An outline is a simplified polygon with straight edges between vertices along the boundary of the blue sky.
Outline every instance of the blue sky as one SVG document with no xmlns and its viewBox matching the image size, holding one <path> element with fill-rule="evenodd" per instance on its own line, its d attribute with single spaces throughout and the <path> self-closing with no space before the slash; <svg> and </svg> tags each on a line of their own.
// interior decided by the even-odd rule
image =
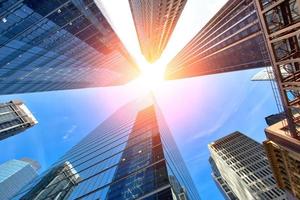
<svg viewBox="0 0 300 200">
<path fill-rule="evenodd" d="M 210 176 L 211 171 L 208 161 L 209 154 L 207 144 L 236 130 L 243 132 L 261 143 L 265 138 L 264 132 L 265 124 L 264 117 L 277 112 L 271 88 L 269 82 L 253 82 L 249 79 L 260 69 L 250 70 L 193 78 L 165 82 L 155 93 L 158 102 L 193 178 L 203 200 L 212 199 L 216 200 L 223 199 Z M 0 163 L 15 158 L 27 157 L 40 161 L 43 170 L 47 168 L 83 137 L 92 130 L 111 114 L 124 104 L 138 97 L 142 93 L 131 85 L 117 87 L 63 91 L 1 96 L 0 101 L 4 102 L 17 98 L 23 100 L 39 121 L 38 125 L 20 134 L 0 142 L 0 148 L 1 152 Z"/>
<path fill-rule="evenodd" d="M 261 143 L 265 138 L 264 131 L 265 125 L 264 117 L 277 112 L 275 103 L 269 82 L 250 82 L 251 77 L 261 69 L 250 70 L 171 81 L 163 82 L 155 91 L 155 95 L 163 113 L 198 189 L 203 200 L 217 200 L 222 198 L 210 175 L 211 171 L 208 161 L 209 154 L 207 144 L 234 131 L 239 130 Z M 39 124 L 25 132 L 0 142 L 0 163 L 16 158 L 28 157 L 39 161 L 42 166 L 42 171 L 46 169 L 69 149 L 121 106 L 149 92 L 135 84 L 129 84 L 125 86 L 103 88 L 60 91 L 15 95 L 0 96 L 0 102 L 5 102 L 15 98 L 23 100 L 39 121 Z M 213 0 L 207 1 L 189 0 L 186 5 L 162 58 L 164 64 L 174 56 L 200 29 L 216 12 L 227 0 Z M 111 0 L 96 1 L 103 10 L 119 36 L 138 61 L 140 54 L 138 44 L 128 6 L 128 1 Z"/>
</svg>

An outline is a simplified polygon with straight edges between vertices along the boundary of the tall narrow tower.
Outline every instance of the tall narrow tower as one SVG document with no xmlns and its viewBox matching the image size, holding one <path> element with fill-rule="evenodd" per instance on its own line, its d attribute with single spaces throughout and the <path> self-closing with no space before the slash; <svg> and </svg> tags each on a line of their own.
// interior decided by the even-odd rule
<svg viewBox="0 0 300 200">
<path fill-rule="evenodd" d="M 129 0 L 130 5 L 132 14 L 141 49 L 142 53 L 148 61 L 152 63 L 156 61 L 161 55 L 166 46 L 173 31 L 184 7 L 187 0 Z"/>
<path fill-rule="evenodd" d="M 2 140 L 19 133 L 37 124 L 37 120 L 35 118 L 22 101 L 18 100 L 14 100 L 7 103 L 4 103 L 0 104 L 0 140 Z"/>
<path fill-rule="evenodd" d="M 37 177 L 37 171 L 40 167 L 39 163 L 36 162 L 27 158 L 22 159 L 18 160 L 13 159 L 6 162 L 0 165 L 0 199 L 3 200 L 8 200 L 12 198 L 15 194 L 36 177 Z"/>
<path fill-rule="evenodd" d="M 191 199 L 195 200 L 200 199 L 191 178 L 179 153 L 175 143 L 165 123 L 161 114 L 154 108 L 156 107 L 151 100 L 150 102 L 134 102 L 127 105 L 117 111 L 69 151 L 42 176 L 35 181 L 16 196 L 16 199 L 39 199 L 42 191 L 44 199 L 105 199 L 109 200 L 142 199 L 154 199 L 158 200 L 179 199 Z M 71 172 L 60 181 L 46 184 L 42 184 L 46 176 L 50 176 L 54 169 L 62 165 L 67 162 Z M 72 179 L 72 187 L 62 187 L 61 183 L 64 179 L 69 186 Z M 54 193 L 49 191 L 54 188 L 57 188 Z M 55 174 L 56 177 L 64 171 Z M 60 187 L 55 186 L 60 183 Z"/>
</svg>

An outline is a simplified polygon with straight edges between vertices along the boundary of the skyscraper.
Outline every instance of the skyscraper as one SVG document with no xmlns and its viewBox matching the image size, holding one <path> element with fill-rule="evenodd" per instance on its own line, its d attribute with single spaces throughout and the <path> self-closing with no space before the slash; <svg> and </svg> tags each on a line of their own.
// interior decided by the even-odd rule
<svg viewBox="0 0 300 200">
<path fill-rule="evenodd" d="M 195 200 L 199 199 L 197 191 L 173 140 L 172 136 L 167 127 L 162 116 L 150 99 L 144 99 L 140 102 L 134 102 L 127 105 L 120 109 L 77 144 L 47 171 L 20 192 L 14 199 L 40 199 L 36 194 L 35 190 L 44 191 L 43 195 L 43 199 L 105 199 L 109 200 L 136 199 L 159 199 L 163 200 L 174 199 L 191 199 Z M 63 165 L 68 162 L 68 166 L 74 171 L 65 178 L 49 185 L 49 181 L 45 181 L 55 172 L 55 177 L 63 172 L 56 173 L 58 167 Z M 72 179 L 73 187 L 55 187 L 65 179 Z M 48 192 L 50 187 L 56 188 L 54 192 Z M 40 184 L 43 182 L 48 182 L 45 184 Z M 59 195 L 64 193 L 64 197 Z"/>
<path fill-rule="evenodd" d="M 243 199 L 252 200 L 259 199 L 278 200 L 282 200 L 286 199 L 286 195 L 284 191 L 277 188 L 276 184 L 269 165 L 263 146 L 252 139 L 239 132 L 234 132 L 208 145 L 212 157 L 221 176 L 238 199 L 245 200 Z"/>
<path fill-rule="evenodd" d="M 285 119 L 265 129 L 267 139 L 264 143 L 264 145 L 276 182 L 279 188 L 286 190 L 292 200 L 300 199 L 300 145 L 300 141 L 288 135 L 288 129 L 284 128 L 287 123 Z"/>
<path fill-rule="evenodd" d="M 175 79 L 226 72 L 260 67 L 269 66 L 270 64 L 269 58 L 255 7 L 254 1 L 244 0 L 229 0 L 215 15 L 198 33 L 171 61 L 167 66 L 165 76 L 168 79 Z"/>
<path fill-rule="evenodd" d="M 261 24 L 263 29 L 271 60 L 278 91 L 281 99 L 276 102 L 282 106 L 287 118 L 267 128 L 265 131 L 267 139 L 264 143 L 274 176 L 279 187 L 286 190 L 296 199 L 300 199 L 300 164 L 300 134 L 299 129 L 300 123 L 299 118 L 300 92 L 299 94 L 300 50 L 300 40 L 299 36 L 300 30 L 300 4 L 299 0 L 289 0 L 275 1 L 255 0 Z"/>
<path fill-rule="evenodd" d="M 116 85 L 126 83 L 133 78 L 137 76 L 138 72 L 137 67 L 117 36 L 97 6 L 94 1 L 74 0 L 70 1 L 66 0 L 26 0 L 22 1 L 14 0 L 5 0 L 0 2 L 0 94 L 7 94 L 70 89 Z"/>
<path fill-rule="evenodd" d="M 256 74 L 250 79 L 253 81 L 274 81 L 275 79 L 273 70 L 271 66 L 269 67 L 267 67 L 263 69 Z M 283 77 L 288 76 L 288 72 L 286 70 L 282 69 L 281 75 L 282 73 Z"/>
<path fill-rule="evenodd" d="M 33 126 L 38 123 L 36 119 L 35 118 L 22 101 L 18 100 L 14 100 L 7 103 L 1 103 L 0 106 L 0 140 L 2 140 L 19 133 Z"/>
<path fill-rule="evenodd" d="M 74 170 L 72 165 L 68 162 L 66 162 L 51 169 L 51 171 L 46 174 L 39 182 L 35 183 L 35 187 L 31 188 L 22 198 L 22 200 L 43 199 L 54 199 L 52 198 L 47 198 L 50 196 L 55 196 L 57 200 L 58 199 L 67 199 L 72 191 L 73 191 L 74 186 L 81 180 L 79 176 L 75 170 Z"/>
<path fill-rule="evenodd" d="M 36 177 L 37 177 L 37 171 L 40 167 L 38 163 L 27 158 L 25 159 L 15 160 L 11 160 L 4 163 L 0 165 L 0 199 L 3 200 L 8 200 L 12 198 L 19 190 L 31 181 Z"/>
<path fill-rule="evenodd" d="M 210 156 L 209 160 L 212 170 L 212 177 L 218 188 L 222 194 L 225 200 L 238 200 L 238 199 L 234 193 L 229 186 L 227 182 L 223 179 L 219 170 L 216 165 L 215 161 Z"/>
<path fill-rule="evenodd" d="M 142 53 L 147 60 L 152 63 L 156 61 L 161 55 L 166 46 L 187 1 L 188 0 L 129 0 L 130 5 L 133 18 Z"/>
<path fill-rule="evenodd" d="M 300 6 L 298 0 L 285 0 L 275 3 L 275 1 L 256 0 L 257 9 L 262 26 L 262 28 L 270 54 L 273 69 L 277 83 L 283 106 L 287 119 L 291 137 L 300 139 L 299 129 L 297 130 L 299 126 L 299 116 L 294 114 L 299 112 L 299 102 L 300 98 L 299 93 L 299 78 L 298 78 L 300 67 L 300 41 L 299 37 L 300 19 Z"/>
</svg>

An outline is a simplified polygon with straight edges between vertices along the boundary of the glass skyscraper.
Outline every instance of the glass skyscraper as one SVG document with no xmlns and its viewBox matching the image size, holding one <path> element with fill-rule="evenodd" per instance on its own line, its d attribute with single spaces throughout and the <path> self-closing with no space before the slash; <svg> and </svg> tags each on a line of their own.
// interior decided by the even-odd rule
<svg viewBox="0 0 300 200">
<path fill-rule="evenodd" d="M 187 0 L 129 0 L 130 7 L 138 38 L 140 46 L 141 52 L 144 56 L 148 62 L 153 63 L 158 60 L 166 47 L 178 20 L 183 10 Z"/>
<path fill-rule="evenodd" d="M 125 83 L 137 76 L 138 72 L 137 68 L 132 59 L 96 4 L 93 0 L 25 0 L 21 1 L 17 0 L 2 0 L 0 3 L 0 94 L 7 94 L 70 89 L 116 85 Z"/>
<path fill-rule="evenodd" d="M 29 159 L 25 158 L 26 159 L 16 160 L 11 160 L 4 163 L 0 165 L 0 199 L 3 200 L 8 200 L 10 199 L 20 190 L 37 176 L 37 171 L 40 167 L 38 163 Z"/>
<path fill-rule="evenodd" d="M 134 199 L 161 200 L 175 199 L 179 200 L 196 200 L 200 198 L 169 130 L 158 108 L 150 99 L 140 101 L 136 101 L 128 104 L 121 108 L 77 144 L 47 171 L 20 192 L 14 199 L 57 199 L 124 200 Z M 67 163 L 68 167 L 64 170 L 56 170 Z M 52 181 L 55 179 L 60 181 Z M 61 184 L 64 180 L 65 184 Z"/>
<path fill-rule="evenodd" d="M 209 21 L 184 48 L 170 61 L 166 69 L 165 77 L 168 79 L 186 78 L 234 71 L 270 66 L 270 60 L 267 49 L 262 30 L 261 29 L 257 12 L 255 5 L 255 1 L 247 0 L 228 0 L 226 3 Z"/>
</svg>

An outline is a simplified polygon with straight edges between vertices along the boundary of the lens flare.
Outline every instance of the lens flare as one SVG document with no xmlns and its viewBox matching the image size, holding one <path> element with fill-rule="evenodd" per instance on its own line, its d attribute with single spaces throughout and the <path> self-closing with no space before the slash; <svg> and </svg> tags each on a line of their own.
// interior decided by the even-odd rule
<svg viewBox="0 0 300 200">
<path fill-rule="evenodd" d="M 159 88 L 164 81 L 164 79 L 165 65 L 161 62 L 160 61 L 153 63 L 149 63 L 145 60 L 141 60 L 143 61 L 138 62 L 141 73 L 139 77 L 136 80 L 135 84 L 139 85 L 138 86 L 138 87 L 142 87 L 151 91 L 154 91 Z"/>
</svg>

